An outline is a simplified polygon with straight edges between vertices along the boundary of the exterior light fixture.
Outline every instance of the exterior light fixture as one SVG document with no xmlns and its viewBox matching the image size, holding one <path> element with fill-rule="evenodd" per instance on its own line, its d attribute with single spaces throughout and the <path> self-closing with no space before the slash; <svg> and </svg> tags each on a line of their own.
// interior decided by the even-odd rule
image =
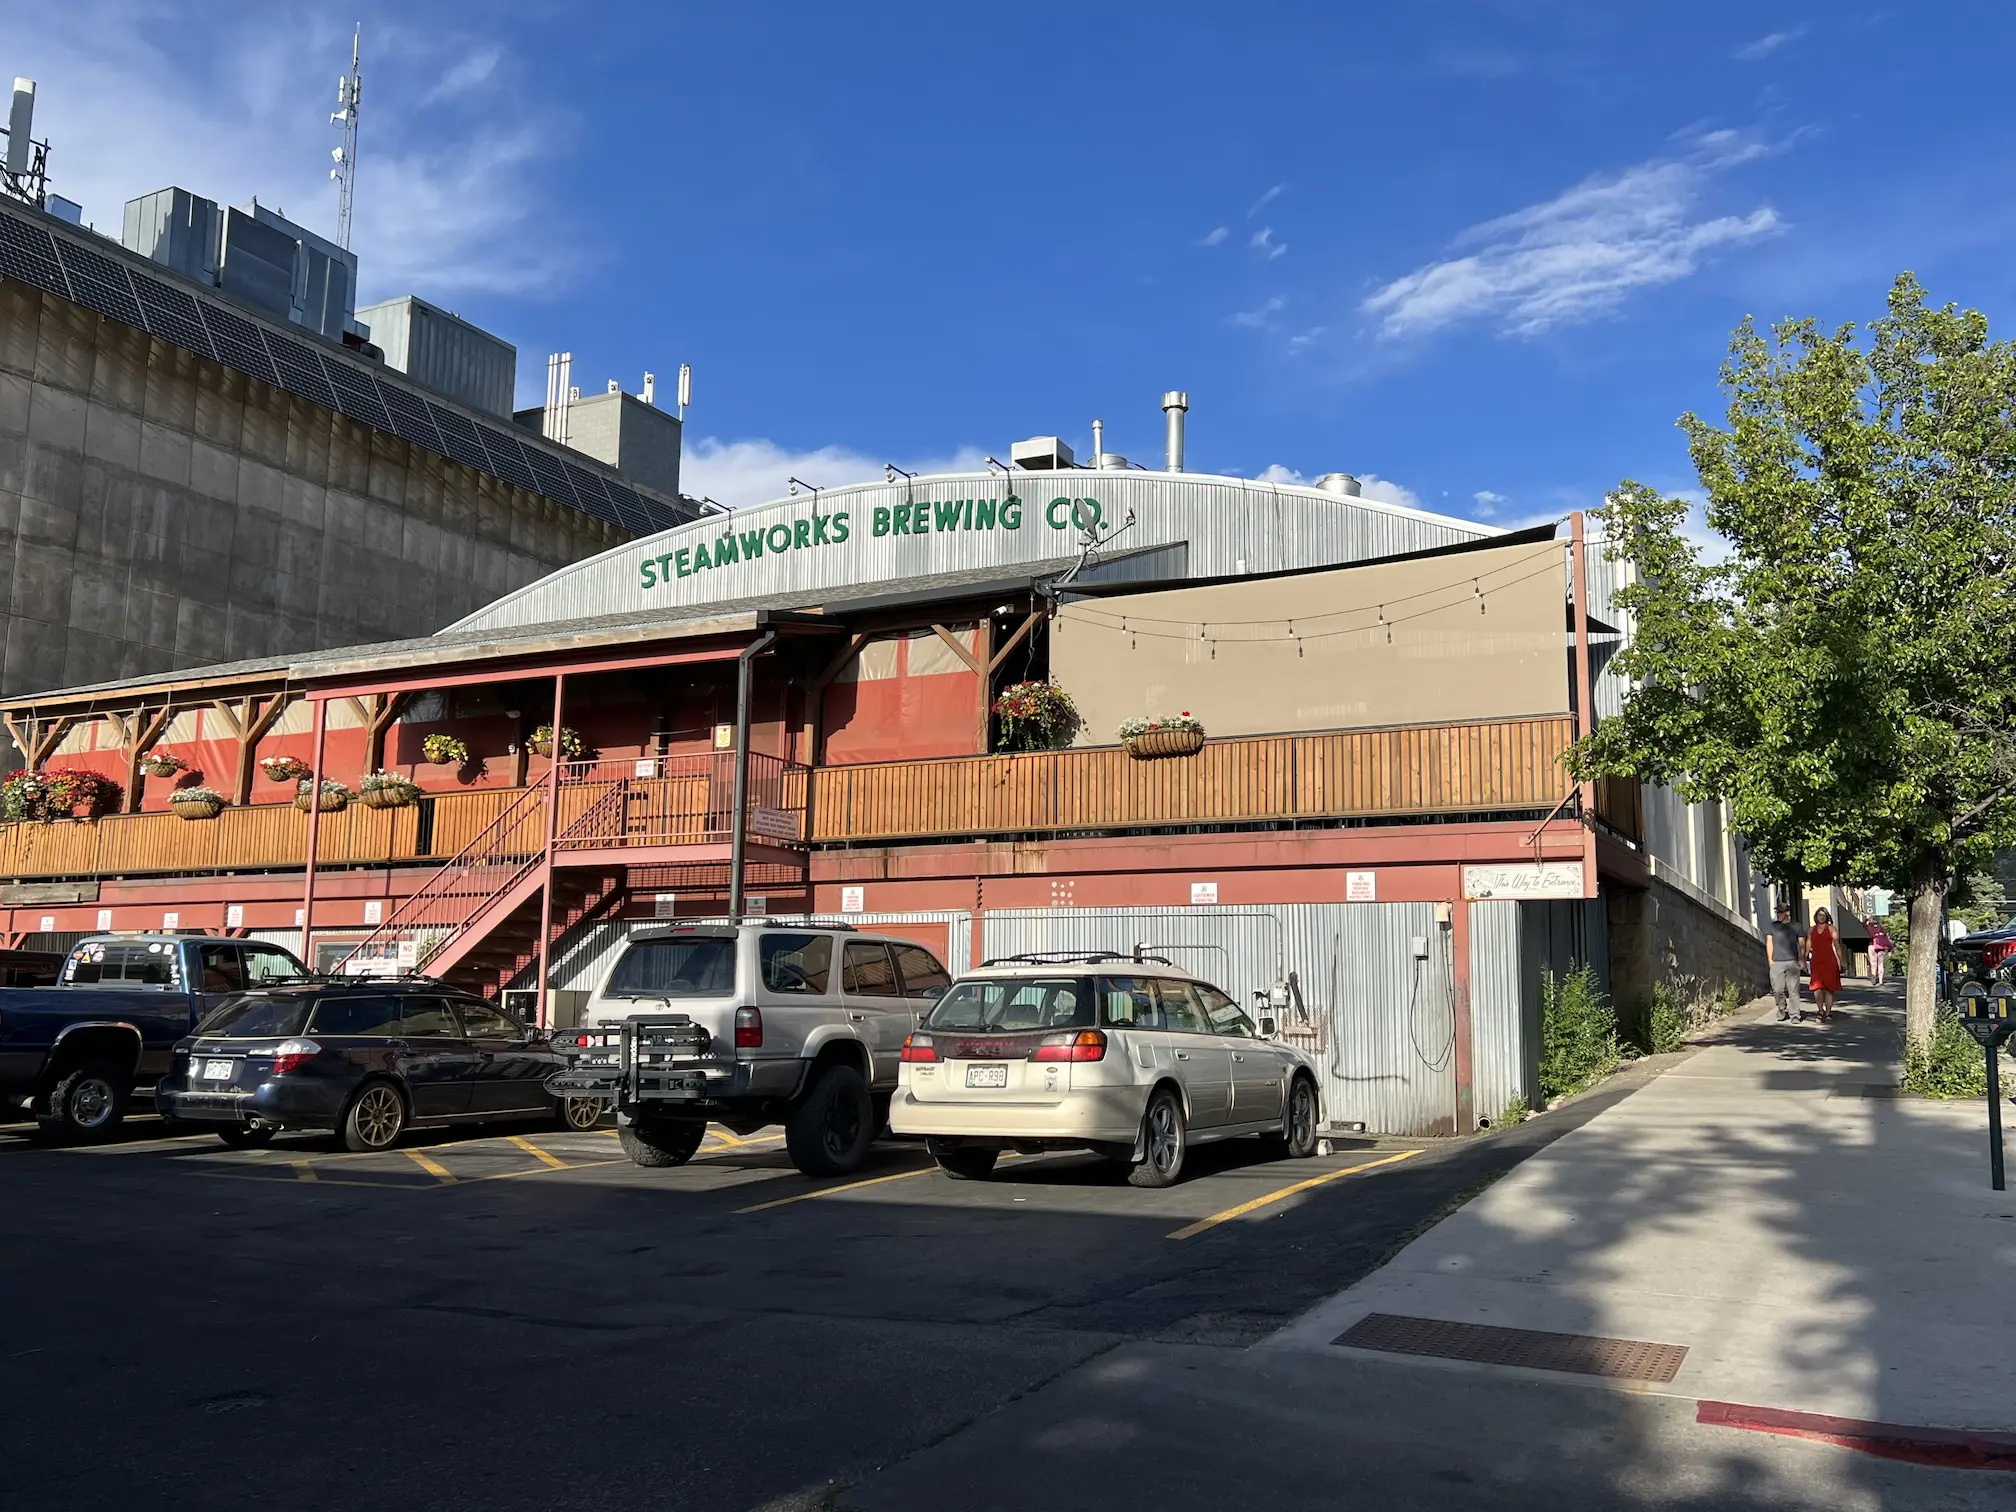
<svg viewBox="0 0 2016 1512">
<path fill-rule="evenodd" d="M 901 468 L 892 463 L 885 463 L 885 480 L 893 483 L 896 476 L 901 475 L 907 480 L 912 480 L 916 477 L 915 473 Z"/>
<path fill-rule="evenodd" d="M 790 494 L 796 495 L 802 488 L 816 496 L 822 490 L 818 487 L 793 476 L 787 480 Z"/>
</svg>

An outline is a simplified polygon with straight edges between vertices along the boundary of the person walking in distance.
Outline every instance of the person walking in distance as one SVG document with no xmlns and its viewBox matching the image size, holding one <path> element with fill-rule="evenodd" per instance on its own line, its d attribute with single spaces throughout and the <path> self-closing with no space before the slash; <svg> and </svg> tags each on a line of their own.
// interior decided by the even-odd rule
<svg viewBox="0 0 2016 1512">
<path fill-rule="evenodd" d="M 1810 985 L 1821 1023 L 1831 1022 L 1835 1001 L 1842 987 L 1838 936 L 1828 909 L 1823 907 L 1815 910 L 1813 926 L 1807 941 Z"/>
<path fill-rule="evenodd" d="M 1778 1020 L 1800 1021 L 1804 1018 L 1799 995 L 1799 978 L 1801 959 L 1805 945 L 1804 932 L 1793 922 L 1790 902 L 1781 900 L 1777 903 L 1774 918 L 1765 935 L 1771 990 L 1777 1002 Z"/>
<path fill-rule="evenodd" d="M 1887 961 L 1894 944 L 1880 920 L 1872 916 L 1864 921 L 1870 933 L 1869 957 L 1871 984 L 1878 987 L 1885 985 L 1887 977 Z"/>
</svg>

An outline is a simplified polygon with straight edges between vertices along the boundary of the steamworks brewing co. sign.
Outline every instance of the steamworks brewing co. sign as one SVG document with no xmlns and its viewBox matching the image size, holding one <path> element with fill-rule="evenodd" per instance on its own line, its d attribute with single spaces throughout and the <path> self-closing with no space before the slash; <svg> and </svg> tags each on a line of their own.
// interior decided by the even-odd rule
<svg viewBox="0 0 2016 1512">
<path fill-rule="evenodd" d="M 719 534 L 645 559 L 640 563 L 640 587 L 647 591 L 682 579 L 771 556 L 846 544 L 855 534 L 855 523 L 849 510 L 821 513 L 815 505 L 809 513 L 792 520 L 742 528 L 718 519 Z M 1025 502 L 1011 494 L 999 499 L 928 500 L 873 508 L 869 516 L 869 538 L 910 537 L 973 531 L 1020 531 L 1025 521 Z M 1057 531 L 1100 527 L 1104 513 L 1097 499 L 1059 496 L 1042 511 L 1045 524 Z"/>
</svg>

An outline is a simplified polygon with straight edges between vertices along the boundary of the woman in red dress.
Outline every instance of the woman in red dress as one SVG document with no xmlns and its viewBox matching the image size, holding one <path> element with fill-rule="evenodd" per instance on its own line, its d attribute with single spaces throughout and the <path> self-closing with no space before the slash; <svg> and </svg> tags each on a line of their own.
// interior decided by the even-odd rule
<svg viewBox="0 0 2016 1512">
<path fill-rule="evenodd" d="M 1831 1020 L 1836 996 L 1842 987 L 1838 938 L 1829 910 L 1823 907 L 1815 911 L 1813 925 L 1808 938 L 1810 988 L 1815 1000 L 1820 1021 L 1825 1023 Z"/>
</svg>

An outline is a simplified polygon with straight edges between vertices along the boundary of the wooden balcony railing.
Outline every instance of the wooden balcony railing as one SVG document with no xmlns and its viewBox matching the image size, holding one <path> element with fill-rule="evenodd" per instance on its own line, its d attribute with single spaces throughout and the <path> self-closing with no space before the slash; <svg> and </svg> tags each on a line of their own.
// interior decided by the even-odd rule
<svg viewBox="0 0 2016 1512">
<path fill-rule="evenodd" d="M 813 772 L 812 840 L 829 842 L 935 836 L 1115 830 L 1296 819 L 1548 809 L 1570 788 L 1560 761 L 1574 734 L 1566 717 L 1208 741 L 1194 757 L 1136 761 L 1121 747 L 832 767 Z"/>
<path fill-rule="evenodd" d="M 1570 719 L 1540 718 L 1382 730 L 1210 740 L 1194 757 L 1136 761 L 1118 748 L 892 762 L 807 770 L 764 757 L 752 758 L 751 835 L 759 840 L 828 843 L 953 836 L 1146 829 L 1285 820 L 1547 810 L 1569 790 L 1559 760 L 1573 737 Z M 94 823 L 0 824 L 0 878 L 18 878 L 285 869 L 305 866 L 308 820 L 288 804 L 226 808 L 216 820 L 191 822 L 166 814 L 108 816 Z M 579 764 L 561 784 L 560 851 L 719 843 L 731 829 L 732 757 L 668 758 L 640 776 L 635 762 Z M 425 822 L 419 807 L 373 810 L 356 805 L 322 818 L 317 865 L 445 862 L 491 832 L 524 793 L 520 788 L 433 795 Z M 543 842 L 544 805 L 519 808 L 508 838 L 530 853 Z M 1604 817 L 1615 825 L 1625 814 L 1614 794 Z M 808 788 L 812 799 L 809 836 L 805 830 Z"/>
</svg>

